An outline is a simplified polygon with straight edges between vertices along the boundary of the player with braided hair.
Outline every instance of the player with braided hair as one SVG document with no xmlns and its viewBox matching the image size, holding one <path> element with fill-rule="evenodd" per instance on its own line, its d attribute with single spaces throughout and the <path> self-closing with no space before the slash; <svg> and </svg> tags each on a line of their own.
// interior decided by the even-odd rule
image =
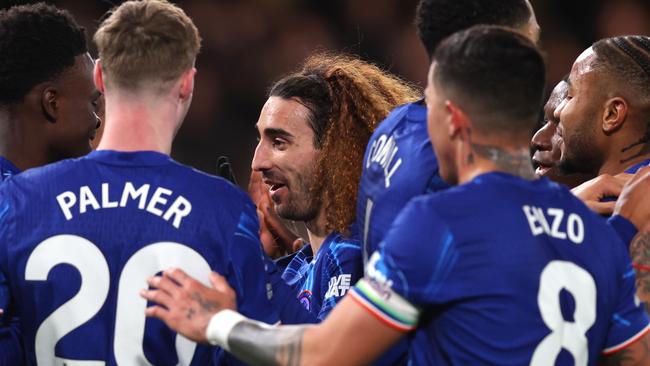
<svg viewBox="0 0 650 366">
<path fill-rule="evenodd" d="M 557 129 L 561 154 L 557 167 L 560 174 L 581 174 L 587 177 L 596 177 L 573 189 L 574 193 L 598 213 L 606 215 L 612 214 L 615 204 L 614 198 L 619 195 L 628 176 L 621 173 L 635 173 L 639 168 L 650 164 L 650 80 L 650 36 L 620 36 L 598 40 L 581 54 L 574 63 L 568 79 L 569 87 L 565 98 L 556 109 L 554 113 L 559 122 Z M 610 220 L 625 242 L 629 243 L 636 233 L 636 227 L 619 215 L 615 215 Z"/>
<path fill-rule="evenodd" d="M 590 174 L 594 176 L 604 174 L 612 175 L 624 172 L 634 173 L 639 167 L 650 164 L 650 100 L 650 36 L 622 36 L 603 39 L 595 43 L 578 57 L 573 66 L 568 79 L 569 87 L 566 99 L 556 110 L 559 120 L 559 133 L 563 141 L 562 155 L 558 167 L 564 174 L 577 173 Z"/>
</svg>

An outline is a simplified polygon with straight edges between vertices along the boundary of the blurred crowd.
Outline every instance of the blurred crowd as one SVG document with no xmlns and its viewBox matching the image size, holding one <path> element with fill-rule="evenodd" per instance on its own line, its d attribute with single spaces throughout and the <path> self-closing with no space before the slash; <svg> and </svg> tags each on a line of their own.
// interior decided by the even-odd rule
<svg viewBox="0 0 650 366">
<path fill-rule="evenodd" d="M 192 107 L 175 143 L 172 155 L 180 161 L 208 172 L 215 172 L 217 156 L 225 155 L 230 158 L 240 185 L 247 186 L 256 137 L 255 123 L 271 82 L 287 72 L 298 68 L 307 55 L 315 51 L 332 49 L 358 55 L 383 67 L 420 87 L 424 87 L 427 69 L 426 53 L 417 38 L 413 21 L 417 0 L 184 0 L 174 2 L 180 5 L 196 23 L 203 39 L 202 49 L 197 60 L 198 75 Z M 531 0 L 541 26 L 541 47 L 546 52 L 548 65 L 547 82 L 549 89 L 566 74 L 577 55 L 597 39 L 622 34 L 650 34 L 650 0 Z M 114 0 L 57 0 L 47 2 L 69 10 L 91 35 L 95 32 L 104 13 L 122 1 Z M 0 0 L 1 8 L 31 1 Z"/>
</svg>

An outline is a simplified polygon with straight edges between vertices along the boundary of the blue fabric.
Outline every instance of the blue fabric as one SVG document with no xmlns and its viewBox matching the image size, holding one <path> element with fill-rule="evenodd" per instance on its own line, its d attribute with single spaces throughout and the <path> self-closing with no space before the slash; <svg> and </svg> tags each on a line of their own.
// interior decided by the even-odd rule
<svg viewBox="0 0 650 366">
<path fill-rule="evenodd" d="M 294 289 L 295 296 L 299 299 L 303 306 L 322 321 L 332 309 L 344 296 L 347 292 L 363 275 L 363 264 L 361 254 L 361 245 L 356 238 L 345 238 L 339 233 L 333 232 L 325 238 L 316 256 L 312 252 L 311 245 L 305 245 L 293 258 L 282 275 L 283 280 Z"/>
<path fill-rule="evenodd" d="M 625 248 L 629 250 L 629 246 L 631 242 L 638 232 L 638 229 L 628 220 L 624 217 L 619 215 L 614 215 L 607 219 L 609 225 L 614 229 L 621 239 L 625 246 Z"/>
<path fill-rule="evenodd" d="M 180 164 L 165 155 L 154 152 L 134 152 L 96 151 L 80 159 L 68 160 L 24 172 L 5 182 L 0 188 L 0 206 L 7 205 L 0 232 L 0 270 L 8 281 L 13 313 L 20 317 L 28 364 L 36 365 L 36 352 L 55 352 L 57 357 L 76 360 L 104 360 L 108 366 L 118 364 L 114 349 L 142 354 L 151 364 L 174 365 L 180 361 L 175 346 L 176 335 L 158 319 L 144 319 L 144 301 L 139 298 L 137 289 L 146 287 L 145 279 L 171 266 L 180 267 L 206 283 L 211 269 L 224 275 L 237 294 L 238 308 L 243 315 L 272 324 L 279 320 L 269 301 L 270 285 L 264 270 L 264 258 L 257 233 L 259 229 L 255 207 L 246 194 L 225 180 L 205 174 Z M 55 311 L 79 314 L 75 322 L 68 314 L 59 323 L 74 328 L 67 334 L 36 345 L 36 332 Z M 199 345 L 194 350 L 182 351 L 190 365 L 233 364 L 239 363 L 216 348 Z M 131 300 L 125 307 L 119 312 L 120 301 Z M 136 364 L 131 357 L 124 364 Z M 143 333 L 141 342 L 136 336 Z"/>
<path fill-rule="evenodd" d="M 0 366 L 12 366 L 24 363 L 23 355 L 24 351 L 22 346 L 19 319 L 15 316 L 10 319 L 5 319 L 5 316 L 0 316 Z M 0 184 L 14 175 L 21 172 L 15 165 L 5 158 L 0 156 Z M 0 274 L 0 309 L 8 310 L 9 305 L 9 290 L 7 280 L 1 271 Z M 3 204 L 0 208 L 0 224 L 9 207 Z"/>
<path fill-rule="evenodd" d="M 449 187 L 439 175 L 437 160 L 427 130 L 427 111 L 423 100 L 414 103 L 406 104 L 395 109 L 378 125 L 368 143 L 365 153 L 357 202 L 357 225 L 364 248 L 364 261 L 377 249 L 397 215 L 412 198 L 421 194 L 441 191 Z M 390 365 L 403 364 L 408 346 L 407 341 L 403 340 L 376 363 L 376 365 Z"/>
<path fill-rule="evenodd" d="M 438 174 L 438 163 L 427 130 L 427 111 L 423 100 L 398 107 L 389 114 L 378 126 L 369 140 L 365 153 L 357 201 L 357 228 L 364 247 L 364 258 L 375 251 L 385 236 L 396 216 L 413 197 L 426 193 L 437 192 L 449 187 Z"/>
<path fill-rule="evenodd" d="M 399 216 L 366 272 L 372 282 L 385 293 L 397 293 L 421 312 L 418 327 L 411 337 L 410 363 L 414 365 L 527 365 L 546 337 L 564 332 L 567 339 L 586 339 L 581 348 L 588 357 L 588 365 L 595 365 L 603 349 L 617 346 L 638 334 L 649 324 L 643 307 L 635 302 L 634 274 L 629 257 L 618 236 L 601 218 L 592 212 L 565 188 L 545 179 L 530 182 L 507 174 L 491 173 L 478 176 L 470 182 L 437 194 L 414 199 Z M 574 359 L 566 349 L 552 346 L 539 352 L 545 365 L 574 365 Z M 542 312 L 550 319 L 559 314 L 559 324 L 570 323 L 553 332 L 545 321 Z M 574 323 L 581 328 L 569 329 Z M 588 320 L 593 313 L 593 326 Z"/>
<path fill-rule="evenodd" d="M 637 172 L 640 168 L 650 165 L 650 159 L 648 159 L 629 168 L 624 172 L 626 173 L 633 174 Z"/>
<path fill-rule="evenodd" d="M 15 165 L 5 158 L 1 156 L 0 157 L 0 182 L 4 181 L 10 177 L 19 173 L 20 173 L 20 171 Z"/>
</svg>

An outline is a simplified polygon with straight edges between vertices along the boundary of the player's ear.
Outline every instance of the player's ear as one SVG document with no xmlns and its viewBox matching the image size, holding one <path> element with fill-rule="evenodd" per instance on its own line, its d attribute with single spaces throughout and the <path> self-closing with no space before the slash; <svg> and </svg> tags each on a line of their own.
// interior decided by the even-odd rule
<svg viewBox="0 0 650 366">
<path fill-rule="evenodd" d="M 102 60 L 98 59 L 95 61 L 93 74 L 95 86 L 97 90 L 103 94 L 105 93 L 105 87 L 103 77 L 103 73 L 101 65 L 101 61 Z"/>
<path fill-rule="evenodd" d="M 623 98 L 619 97 L 615 97 L 608 100 L 605 104 L 605 108 L 602 115 L 602 129 L 605 134 L 609 135 L 615 132 L 620 129 L 625 121 L 628 111 L 628 107 L 627 103 Z"/>
<path fill-rule="evenodd" d="M 56 87 L 52 85 L 47 85 L 41 92 L 41 109 L 45 118 L 50 122 L 54 123 L 57 120 L 59 107 L 59 95 L 58 91 Z"/>
<path fill-rule="evenodd" d="M 449 119 L 449 136 L 454 137 L 459 136 L 464 139 L 467 132 L 471 126 L 470 120 L 464 111 L 457 105 L 453 102 L 449 100 L 445 102 L 445 106 L 448 113 Z"/>
<path fill-rule="evenodd" d="M 192 67 L 183 73 L 181 77 L 181 82 L 179 92 L 179 98 L 183 100 L 189 99 L 193 93 L 194 85 L 194 77 L 197 71 L 196 68 Z"/>
</svg>

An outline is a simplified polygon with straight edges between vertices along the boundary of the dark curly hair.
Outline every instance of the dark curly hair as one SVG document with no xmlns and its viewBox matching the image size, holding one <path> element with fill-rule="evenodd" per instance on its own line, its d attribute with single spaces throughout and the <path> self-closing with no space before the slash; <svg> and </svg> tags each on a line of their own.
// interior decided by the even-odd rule
<svg viewBox="0 0 650 366">
<path fill-rule="evenodd" d="M 371 64 L 351 56 L 335 54 L 321 53 L 309 57 L 300 70 L 285 77 L 274 84 L 269 95 L 289 99 L 294 98 L 306 107 L 310 112 L 308 121 L 315 135 L 314 145 L 320 149 L 316 173 L 316 186 L 311 188 L 311 196 L 325 205 L 326 229 L 346 234 L 356 215 L 356 197 L 362 169 L 362 160 L 367 143 L 377 123 L 384 119 L 396 106 L 419 99 L 421 95 L 419 91 L 407 83 Z"/>
<path fill-rule="evenodd" d="M 454 33 L 478 25 L 497 25 L 515 28 L 519 28 L 528 22 L 531 16 L 531 12 L 526 0 L 421 0 L 418 5 L 416 15 L 416 25 L 419 37 L 431 57 L 440 42 Z"/>
<path fill-rule="evenodd" d="M 34 86 L 47 80 L 51 80 L 70 67 L 74 65 L 75 57 L 87 52 L 85 29 L 77 24 L 69 12 L 43 3 L 16 6 L 0 11 L 0 106 L 7 106 L 21 101 L 24 97 Z"/>
</svg>

